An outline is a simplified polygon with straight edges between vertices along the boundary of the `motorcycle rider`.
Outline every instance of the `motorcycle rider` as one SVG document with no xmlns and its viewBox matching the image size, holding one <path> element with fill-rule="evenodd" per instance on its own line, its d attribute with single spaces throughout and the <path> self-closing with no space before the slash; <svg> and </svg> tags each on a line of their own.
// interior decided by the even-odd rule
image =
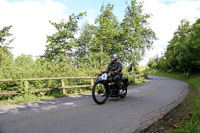
<svg viewBox="0 0 200 133">
<path fill-rule="evenodd" d="M 110 71 L 110 78 L 114 81 L 116 90 L 117 90 L 117 95 L 121 95 L 119 93 L 120 86 L 120 82 L 122 78 L 122 68 L 123 70 L 122 64 L 119 60 L 117 54 L 112 54 L 110 57 L 111 62 L 110 63 L 107 68 L 104 72 L 109 73 Z"/>
</svg>

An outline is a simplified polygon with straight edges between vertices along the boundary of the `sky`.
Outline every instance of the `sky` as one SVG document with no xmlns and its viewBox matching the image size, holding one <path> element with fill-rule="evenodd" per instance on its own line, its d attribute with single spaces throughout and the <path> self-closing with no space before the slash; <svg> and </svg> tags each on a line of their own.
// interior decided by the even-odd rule
<svg viewBox="0 0 200 133">
<path fill-rule="evenodd" d="M 13 26 L 10 31 L 16 39 L 10 44 L 11 50 L 15 58 L 23 54 L 27 54 L 31 55 L 35 58 L 41 55 L 43 55 L 46 47 L 47 35 L 51 35 L 56 32 L 53 26 L 48 21 L 59 22 L 63 19 L 67 20 L 68 16 L 73 13 L 77 14 L 81 12 L 87 12 L 87 15 L 79 24 L 81 28 L 85 22 L 93 24 L 95 19 L 100 13 L 100 7 L 109 3 L 114 5 L 114 10 L 113 12 L 119 21 L 122 21 L 124 17 L 126 6 L 126 2 L 130 3 L 131 0 L 0 0 L 0 29 L 6 26 L 12 25 Z M 178 27 L 182 18 L 190 21 L 192 25 L 200 16 L 200 0 L 138 0 L 138 2 L 143 2 L 143 13 L 147 13 L 151 14 L 151 18 L 148 20 L 150 28 L 156 33 L 157 39 L 153 44 L 153 49 L 147 52 L 140 64 L 141 65 L 147 64 L 150 57 L 159 56 L 165 51 L 169 41 L 172 39 L 174 33 Z"/>
</svg>

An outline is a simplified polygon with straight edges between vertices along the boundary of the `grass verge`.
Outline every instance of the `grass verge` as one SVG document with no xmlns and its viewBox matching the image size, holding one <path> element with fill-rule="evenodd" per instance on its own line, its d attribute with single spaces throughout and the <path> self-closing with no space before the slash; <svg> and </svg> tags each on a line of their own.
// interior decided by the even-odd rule
<svg viewBox="0 0 200 133">
<path fill-rule="evenodd" d="M 74 89 L 73 92 L 70 93 L 65 95 L 62 94 L 61 91 L 48 92 L 44 92 L 36 94 L 20 95 L 15 96 L 8 98 L 10 97 L 2 98 L 2 100 L 0 100 L 0 106 L 5 105 L 15 104 L 29 102 L 44 100 L 52 99 L 62 97 L 69 96 L 73 96 L 81 94 L 87 94 L 91 93 L 91 91 L 87 89 Z"/>
<path fill-rule="evenodd" d="M 172 78 L 182 80 L 189 84 L 189 87 L 190 91 L 188 95 L 184 101 L 177 107 L 168 114 L 162 119 L 155 123 L 150 127 L 143 132 L 146 133 L 193 133 L 200 133 L 200 98 L 199 94 L 200 82 L 200 74 L 190 75 L 192 76 L 188 77 L 182 74 L 167 73 L 161 72 L 156 72 L 158 73 L 153 73 L 150 75 L 159 76 L 160 76 Z"/>
</svg>

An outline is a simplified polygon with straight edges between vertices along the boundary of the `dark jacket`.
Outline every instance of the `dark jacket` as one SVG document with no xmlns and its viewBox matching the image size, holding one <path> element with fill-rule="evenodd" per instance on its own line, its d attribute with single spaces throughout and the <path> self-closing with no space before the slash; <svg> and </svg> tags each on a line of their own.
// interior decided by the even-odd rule
<svg viewBox="0 0 200 133">
<path fill-rule="evenodd" d="M 106 71 L 108 74 L 110 71 L 111 75 L 113 74 L 116 75 L 122 75 L 122 63 L 118 61 L 114 62 L 111 62 L 107 68 Z"/>
</svg>

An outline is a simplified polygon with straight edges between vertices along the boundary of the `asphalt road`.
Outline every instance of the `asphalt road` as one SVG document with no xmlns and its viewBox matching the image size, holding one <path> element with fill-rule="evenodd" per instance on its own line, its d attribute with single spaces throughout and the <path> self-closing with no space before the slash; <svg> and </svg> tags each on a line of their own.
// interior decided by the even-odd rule
<svg viewBox="0 0 200 133">
<path fill-rule="evenodd" d="M 0 133 L 129 133 L 138 132 L 147 127 L 165 115 L 172 109 L 182 102 L 188 93 L 188 85 L 181 81 L 167 78 L 159 77 L 149 76 L 149 81 L 143 84 L 138 85 L 128 88 L 128 93 L 125 99 L 116 98 L 108 100 L 105 104 L 101 105 L 97 105 L 92 99 L 91 95 L 84 95 L 76 97 L 69 97 L 59 98 L 51 100 L 40 101 L 14 105 L 8 106 L 0 106 Z"/>
</svg>

